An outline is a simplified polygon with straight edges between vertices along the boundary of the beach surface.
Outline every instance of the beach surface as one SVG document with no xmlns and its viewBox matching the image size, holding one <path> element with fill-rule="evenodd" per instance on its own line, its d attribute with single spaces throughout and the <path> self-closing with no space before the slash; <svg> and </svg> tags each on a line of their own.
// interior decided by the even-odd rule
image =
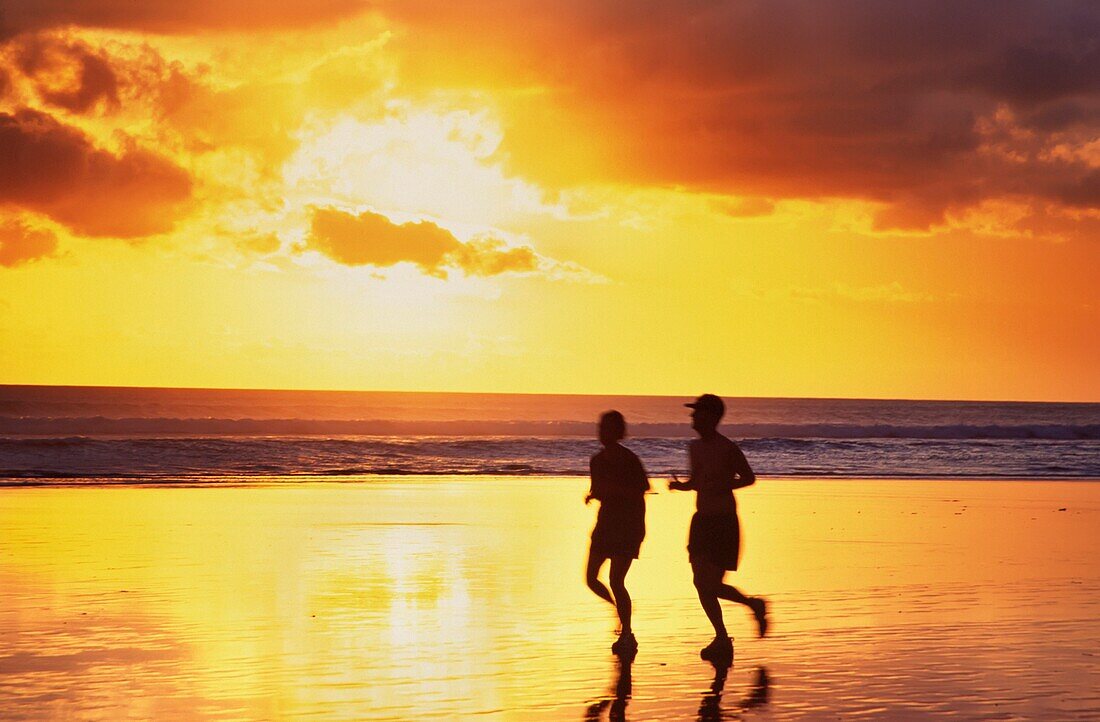
<svg viewBox="0 0 1100 722">
<path fill-rule="evenodd" d="M 768 638 L 758 640 L 748 611 L 725 604 L 727 623 L 736 640 L 734 666 L 724 673 L 698 658 L 711 633 L 694 594 L 684 546 L 694 495 L 668 492 L 659 478 L 648 498 L 648 538 L 626 581 L 634 597 L 639 656 L 624 670 L 610 653 L 615 614 L 583 585 L 583 566 L 596 505 L 584 506 L 586 478 L 404 477 L 237 484 L 0 488 L 0 719 L 24 719 L 668 719 L 1098 719 L 1100 706 L 1100 482 L 764 479 L 737 494 L 744 536 L 741 570 L 728 578 L 745 592 L 769 598 L 772 625 Z"/>
</svg>

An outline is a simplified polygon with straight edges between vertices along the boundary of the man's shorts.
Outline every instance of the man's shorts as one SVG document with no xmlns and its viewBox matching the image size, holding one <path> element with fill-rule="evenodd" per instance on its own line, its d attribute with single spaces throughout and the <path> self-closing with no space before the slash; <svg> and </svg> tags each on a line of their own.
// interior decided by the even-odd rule
<svg viewBox="0 0 1100 722">
<path fill-rule="evenodd" d="M 697 512 L 691 520 L 688 545 L 689 558 L 694 562 L 698 560 L 705 560 L 725 570 L 737 570 L 740 548 L 740 535 L 739 522 L 736 514 L 706 515 Z"/>
</svg>

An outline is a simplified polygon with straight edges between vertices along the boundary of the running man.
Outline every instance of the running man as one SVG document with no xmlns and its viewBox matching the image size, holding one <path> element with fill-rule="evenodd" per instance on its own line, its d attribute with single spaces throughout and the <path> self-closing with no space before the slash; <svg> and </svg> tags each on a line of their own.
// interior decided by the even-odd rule
<svg viewBox="0 0 1100 722">
<path fill-rule="evenodd" d="M 694 582 L 700 602 L 715 631 L 715 639 L 701 651 L 701 657 L 709 662 L 732 657 L 732 643 L 725 626 L 719 599 L 724 599 L 745 605 L 753 612 L 760 636 L 767 634 L 766 600 L 759 597 L 749 597 L 724 581 L 725 572 L 737 569 L 740 550 L 740 530 L 733 490 L 754 484 L 755 475 L 737 444 L 717 431 L 717 427 L 725 412 L 725 405 L 719 397 L 712 394 L 705 394 L 686 406 L 692 409 L 692 427 L 700 437 L 689 444 L 691 476 L 687 482 L 682 482 L 674 475 L 668 489 L 696 491 L 696 512 L 691 520 L 688 548 Z"/>
</svg>

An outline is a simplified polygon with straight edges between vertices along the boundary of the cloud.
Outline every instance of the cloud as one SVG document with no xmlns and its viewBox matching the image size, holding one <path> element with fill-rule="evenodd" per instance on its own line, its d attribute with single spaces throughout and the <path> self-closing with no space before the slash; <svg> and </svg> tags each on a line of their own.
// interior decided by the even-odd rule
<svg viewBox="0 0 1100 722">
<path fill-rule="evenodd" d="M 536 0 L 518 5 L 506 0 L 440 6 L 424 0 L 381 3 L 382 12 L 408 27 L 408 58 L 424 84 L 473 85 L 509 72 L 510 87 L 539 89 L 510 97 L 503 152 L 525 176 L 566 184 L 597 180 L 679 186 L 731 195 L 775 198 L 859 198 L 883 204 L 881 226 L 925 227 L 943 220 L 946 212 L 994 198 L 1024 196 L 1097 207 L 1088 165 L 1054 160 L 1043 153 L 1056 145 L 1078 146 L 1098 137 L 1100 122 L 1100 3 L 1085 1 L 1005 0 L 993 12 L 984 0 L 884 2 L 877 0 L 762 0 L 663 2 L 655 0 Z M 599 167 L 568 163 L 581 135 L 601 138 Z M 987 121 L 1005 110 L 1013 120 L 1012 156 L 993 152 L 1005 141 Z M 417 62 L 435 51 L 449 57 L 446 65 Z M 478 28 L 478 43 L 468 43 L 470 28 Z"/>
<path fill-rule="evenodd" d="M 192 189 L 192 181 L 187 172 L 161 156 L 140 148 L 131 141 L 126 141 L 118 154 L 95 147 L 89 137 L 78 129 L 61 123 L 50 115 L 30 109 L 22 109 L 12 113 L 0 113 L 0 203 L 44 214 L 81 234 L 92 236 L 138 237 L 168 231 L 185 211 Z"/>
<path fill-rule="evenodd" d="M 98 28 L 111 28 L 169 33 L 268 29 L 273 28 L 300 28 L 329 22 L 364 11 L 368 5 L 362 0 L 283 0 L 279 2 L 265 2 L 261 0 L 145 0 L 136 3 L 113 0 L 0 0 L 0 39 L 24 32 L 70 25 Z"/>
<path fill-rule="evenodd" d="M 491 237 L 473 238 L 448 255 L 450 261 L 468 275 L 481 276 L 490 276 L 510 272 L 529 272 L 537 270 L 540 265 L 540 258 L 529 246 L 509 247 L 501 240 Z"/>
<path fill-rule="evenodd" d="M 258 173 L 272 175 L 300 143 L 298 136 L 309 117 L 339 111 L 346 113 L 381 108 L 389 70 L 384 67 L 381 40 L 356 38 L 349 46 L 334 40 L 331 48 L 324 43 L 324 33 L 296 43 L 283 37 L 279 42 L 296 47 L 280 51 L 280 46 L 259 41 L 244 42 L 212 63 L 193 61 L 186 64 L 161 47 L 124 40 L 105 41 L 91 51 L 108 63 L 117 80 L 120 105 L 118 117 L 125 117 L 131 127 L 143 128 L 151 116 L 155 141 L 195 157 L 209 154 L 241 152 L 248 155 Z M 60 34 L 64 42 L 71 42 L 70 35 Z"/>
<path fill-rule="evenodd" d="M 83 33 L 77 29 L 68 29 L 25 34 L 0 45 L 0 72 L 7 72 L 11 91 L 8 108 L 26 107 L 50 114 L 92 116 L 111 117 L 115 128 L 142 128 L 159 142 L 164 142 L 169 128 L 164 119 L 196 93 L 209 66 L 202 64 L 188 68 L 178 60 L 168 61 L 154 45 L 125 37 L 121 39 Z M 85 128 L 95 126 L 73 118 Z"/>
<path fill-rule="evenodd" d="M 57 248 L 57 239 L 54 233 L 46 229 L 31 228 L 21 221 L 5 219 L 0 221 L 0 266 L 13 267 L 41 258 L 53 255 Z"/>
<path fill-rule="evenodd" d="M 748 197 L 744 198 L 724 198 L 716 199 L 711 203 L 717 211 L 734 218 L 751 218 L 771 215 L 775 211 L 776 203 L 770 199 L 758 197 Z"/>
<path fill-rule="evenodd" d="M 532 272 L 539 269 L 541 258 L 527 246 L 510 247 L 499 239 L 483 236 L 463 243 L 453 233 L 429 221 L 394 223 L 383 215 L 367 211 L 357 215 L 330 208 L 313 208 L 310 230 L 305 247 L 317 251 L 342 264 L 387 267 L 402 263 L 412 263 L 431 276 L 446 278 L 450 270 L 459 270 L 470 276 L 491 276 L 509 272 Z"/>
<path fill-rule="evenodd" d="M 74 113 L 85 113 L 101 104 L 116 109 L 119 104 L 119 82 L 107 57 L 79 41 L 40 36 L 28 36 L 15 43 L 15 61 L 22 73 L 34 79 L 39 96 L 47 103 Z"/>
<path fill-rule="evenodd" d="M 1100 208 L 1100 167 L 1089 171 L 1078 179 L 1068 182 L 1059 189 L 1056 198 L 1065 204 L 1072 207 L 1094 209 Z"/>
<path fill-rule="evenodd" d="M 245 250 L 262 255 L 268 255 L 274 253 L 280 249 L 281 245 L 281 241 L 275 233 L 247 233 L 238 235 L 238 244 Z"/>
</svg>

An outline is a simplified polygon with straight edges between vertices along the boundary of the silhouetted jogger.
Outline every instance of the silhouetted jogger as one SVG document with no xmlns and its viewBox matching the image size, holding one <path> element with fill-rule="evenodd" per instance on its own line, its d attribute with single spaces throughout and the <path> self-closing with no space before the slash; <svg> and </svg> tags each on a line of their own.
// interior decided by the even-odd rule
<svg viewBox="0 0 1100 722">
<path fill-rule="evenodd" d="M 715 639 L 701 651 L 701 657 L 710 660 L 723 659 L 732 655 L 732 642 L 727 634 L 719 599 L 734 601 L 750 608 L 756 619 L 760 636 L 765 636 L 767 629 L 766 602 L 762 598 L 746 596 L 733 586 L 724 583 L 724 572 L 737 569 L 740 551 L 740 530 L 733 490 L 751 485 L 755 482 L 755 476 L 739 446 L 716 430 L 726 407 L 720 398 L 712 394 L 703 394 L 694 403 L 684 404 L 692 409 L 692 427 L 700 437 L 689 444 L 691 476 L 687 482 L 681 482 L 674 475 L 669 485 L 670 490 L 692 490 L 697 492 L 696 511 L 691 521 L 688 548 L 694 581 L 700 602 L 715 631 Z"/>
<path fill-rule="evenodd" d="M 620 635 L 611 650 L 620 655 L 634 654 L 638 646 L 631 627 L 632 603 L 625 586 L 625 577 L 633 560 L 637 558 L 645 535 L 645 507 L 644 494 L 650 488 L 645 471 L 637 456 L 619 443 L 625 437 L 626 427 L 622 413 L 610 411 L 601 416 L 598 429 L 599 440 L 604 447 L 590 460 L 591 489 L 585 500 L 586 504 L 594 498 L 601 503 L 593 532 L 586 570 L 586 583 L 594 593 L 616 607 L 620 622 Z M 610 558 L 610 591 L 598 578 L 600 567 Z"/>
</svg>

